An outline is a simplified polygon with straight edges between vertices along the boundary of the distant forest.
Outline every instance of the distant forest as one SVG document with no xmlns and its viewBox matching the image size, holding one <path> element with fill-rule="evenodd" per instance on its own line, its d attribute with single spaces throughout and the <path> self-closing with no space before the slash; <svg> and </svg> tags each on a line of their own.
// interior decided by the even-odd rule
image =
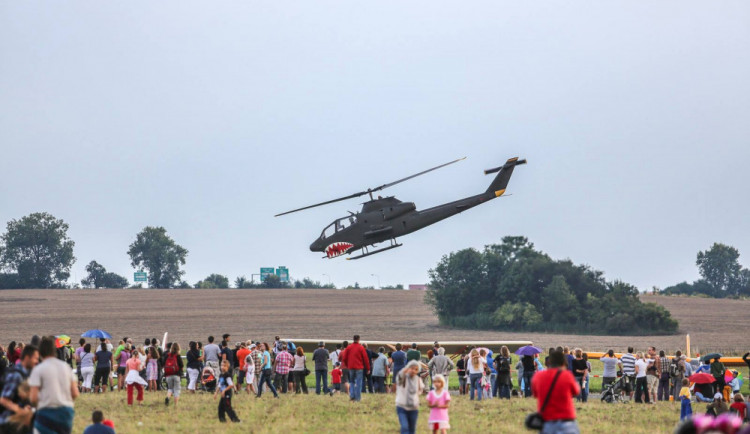
<svg viewBox="0 0 750 434">
<path fill-rule="evenodd" d="M 465 249 L 445 255 L 434 269 L 430 270 L 431 290 L 426 293 L 425 300 L 434 310 L 442 324 L 461 328 L 518 331 L 570 332 L 595 334 L 624 335 L 660 334 L 676 332 L 678 324 L 666 309 L 657 304 L 640 302 L 638 288 L 620 281 L 606 282 L 602 273 L 584 265 L 575 265 L 569 260 L 554 260 L 534 247 L 526 237 L 504 237 L 501 244 L 488 245 L 482 252 L 472 249 Z"/>
<path fill-rule="evenodd" d="M 705 251 L 698 252 L 696 262 L 701 278 L 693 283 L 683 282 L 655 292 L 670 295 L 691 295 L 715 298 L 731 298 L 750 297 L 750 270 L 743 268 L 739 261 L 740 254 L 737 248 L 719 243 L 714 243 L 712 247 Z"/>
</svg>

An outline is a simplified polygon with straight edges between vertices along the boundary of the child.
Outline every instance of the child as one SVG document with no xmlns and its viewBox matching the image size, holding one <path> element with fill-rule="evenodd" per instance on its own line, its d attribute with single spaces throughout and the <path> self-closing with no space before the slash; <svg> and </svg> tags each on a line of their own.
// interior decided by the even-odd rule
<svg viewBox="0 0 750 434">
<path fill-rule="evenodd" d="M 731 404 L 730 409 L 736 411 L 741 419 L 745 420 L 747 417 L 747 407 L 742 395 L 739 393 L 734 394 L 734 402 Z"/>
<path fill-rule="evenodd" d="M 680 419 L 681 421 L 688 418 L 692 415 L 691 394 L 689 387 L 689 380 L 686 378 L 682 378 L 682 387 L 679 394 L 679 398 L 681 399 L 681 408 Z"/>
<path fill-rule="evenodd" d="M 330 391 L 331 397 L 335 393 L 341 391 L 341 383 L 342 371 L 340 367 L 341 363 L 340 362 L 336 362 L 333 369 L 331 373 L 332 381 L 332 387 Z"/>
<path fill-rule="evenodd" d="M 241 422 L 240 421 L 233 409 L 231 403 L 232 392 L 234 388 L 232 380 L 232 375 L 229 371 L 230 364 L 228 360 L 221 361 L 221 374 L 219 378 L 218 387 L 214 396 L 215 398 L 220 392 L 221 396 L 218 411 L 219 421 L 224 423 L 226 420 L 225 414 L 228 414 L 232 422 Z"/>
<path fill-rule="evenodd" d="M 450 429 L 448 411 L 451 398 L 446 386 L 446 382 L 443 375 L 438 374 L 433 377 L 433 382 L 434 390 L 431 390 L 427 396 L 428 405 L 431 409 L 428 422 L 433 434 L 437 434 L 438 430 L 442 434 L 446 434 L 448 429 Z"/>
</svg>

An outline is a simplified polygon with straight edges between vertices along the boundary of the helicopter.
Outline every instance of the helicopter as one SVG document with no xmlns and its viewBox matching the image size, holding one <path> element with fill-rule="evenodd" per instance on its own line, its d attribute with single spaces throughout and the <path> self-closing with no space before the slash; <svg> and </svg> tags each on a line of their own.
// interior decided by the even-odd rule
<svg viewBox="0 0 750 434">
<path fill-rule="evenodd" d="M 318 238 L 310 244 L 310 251 L 324 253 L 323 258 L 332 259 L 346 254 L 350 255 L 359 249 L 359 254 L 345 259 L 350 260 L 362 258 L 402 246 L 395 238 L 409 234 L 493 199 L 504 195 L 515 166 L 526 164 L 526 160 L 516 157 L 509 159 L 501 166 L 483 171 L 485 175 L 497 173 L 489 187 L 482 193 L 419 211 L 414 202 L 403 202 L 392 196 L 374 198 L 373 193 L 458 162 L 467 158 L 463 157 L 387 184 L 338 198 L 281 213 L 273 217 L 277 217 L 362 196 L 369 195 L 370 200 L 363 203 L 361 211 L 357 213 L 349 211 L 350 215 L 336 219 L 323 230 Z M 386 241 L 391 242 L 388 246 L 374 250 L 369 249 Z"/>
</svg>

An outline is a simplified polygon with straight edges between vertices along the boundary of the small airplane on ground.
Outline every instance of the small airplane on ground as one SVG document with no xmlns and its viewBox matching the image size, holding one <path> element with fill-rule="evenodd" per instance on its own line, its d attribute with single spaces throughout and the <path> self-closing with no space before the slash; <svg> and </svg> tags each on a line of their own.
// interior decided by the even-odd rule
<svg viewBox="0 0 750 434">
<path fill-rule="evenodd" d="M 465 159 L 465 157 L 432 168 L 393 182 L 335 199 L 278 214 L 275 217 L 366 195 L 370 195 L 370 200 L 364 203 L 359 214 L 350 212 L 350 216 L 337 219 L 324 229 L 321 234 L 310 246 L 311 252 L 325 252 L 324 258 L 334 258 L 361 249 L 361 254 L 346 259 L 358 259 L 402 246 L 397 242 L 396 238 L 416 231 L 489 201 L 504 194 L 515 166 L 525 164 L 527 160 L 520 160 L 516 157 L 508 160 L 501 166 L 489 170 L 485 170 L 485 174 L 497 173 L 496 177 L 487 189 L 482 193 L 462 199 L 419 211 L 414 202 L 403 202 L 392 196 L 383 198 L 379 196 L 374 198 L 373 193 Z M 391 241 L 389 246 L 371 251 L 367 248 L 386 241 Z"/>
</svg>

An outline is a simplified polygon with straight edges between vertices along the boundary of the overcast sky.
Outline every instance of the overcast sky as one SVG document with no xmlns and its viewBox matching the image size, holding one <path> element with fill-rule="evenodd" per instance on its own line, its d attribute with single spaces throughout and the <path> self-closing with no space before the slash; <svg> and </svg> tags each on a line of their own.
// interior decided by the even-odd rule
<svg viewBox="0 0 750 434">
<path fill-rule="evenodd" d="M 739 248 L 743 265 L 750 266 L 750 231 L 748 227 L 750 169 L 750 3 L 745 1 L 477 2 L 437 2 L 433 1 L 195 2 L 0 2 L 0 224 L 42 210 L 65 220 L 76 243 L 73 276 L 79 281 L 91 259 L 133 280 L 126 249 L 146 225 L 160 225 L 189 252 L 185 277 L 191 284 L 211 273 L 248 277 L 262 266 L 288 266 L 292 277 L 364 285 L 391 284 L 423 283 L 443 253 L 498 242 L 506 235 L 524 235 L 554 258 L 569 258 L 646 289 L 696 279 L 695 253 L 719 241 Z M 465 155 L 467 160 L 386 191 L 423 208 L 482 192 L 492 180 L 481 172 L 517 155 L 529 161 L 513 174 L 507 196 L 403 238 L 404 247 L 358 261 L 324 260 L 307 247 L 328 223 L 361 207 L 359 199 L 278 218 L 276 213 L 376 186 Z"/>
</svg>

